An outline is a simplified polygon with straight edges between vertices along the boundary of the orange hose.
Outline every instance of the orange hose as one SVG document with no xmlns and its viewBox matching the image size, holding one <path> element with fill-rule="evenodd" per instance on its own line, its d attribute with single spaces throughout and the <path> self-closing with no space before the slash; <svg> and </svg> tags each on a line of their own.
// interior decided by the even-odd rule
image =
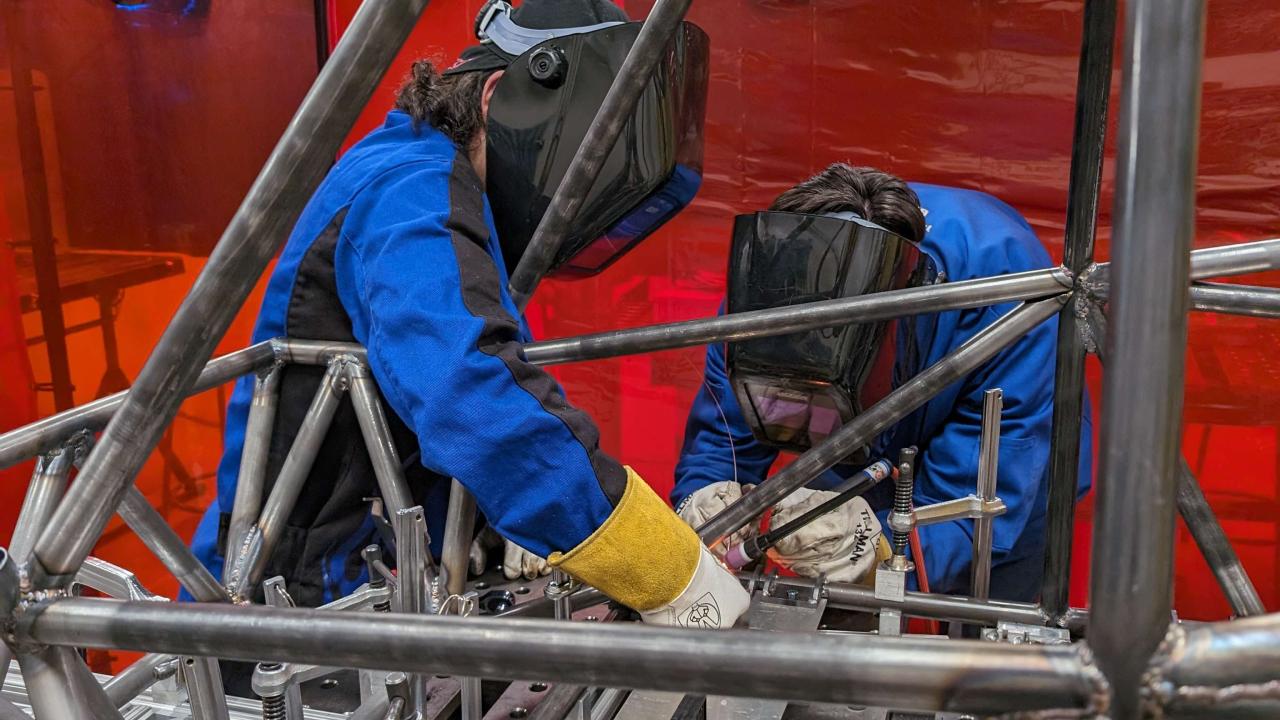
<svg viewBox="0 0 1280 720">
<path fill-rule="evenodd" d="M 918 584 L 920 591 L 926 593 L 930 593 L 928 575 L 919 537 L 918 528 L 913 528 L 910 535 L 910 549 L 915 565 Z M 924 622 L 928 633 L 935 635 L 939 634 L 938 620 L 929 619 Z"/>
</svg>

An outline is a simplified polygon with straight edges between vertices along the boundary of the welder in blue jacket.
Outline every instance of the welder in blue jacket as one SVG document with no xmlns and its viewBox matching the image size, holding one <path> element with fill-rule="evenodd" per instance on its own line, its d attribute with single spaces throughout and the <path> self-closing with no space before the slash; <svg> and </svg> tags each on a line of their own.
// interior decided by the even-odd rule
<svg viewBox="0 0 1280 720">
<path fill-rule="evenodd" d="M 471 490 L 487 523 L 509 541 L 638 611 L 646 622 L 714 627 L 731 625 L 746 608 L 747 593 L 640 477 L 600 449 L 598 431 L 589 416 L 570 405 L 553 377 L 525 361 L 521 347 L 530 335 L 506 288 L 513 269 L 639 29 L 608 0 L 526 0 L 519 9 L 489 2 L 476 23 L 481 41 L 441 75 L 427 61 L 416 63 L 387 120 L 342 156 L 306 206 L 271 277 L 253 335 L 254 342 L 280 336 L 362 343 L 385 405 L 411 493 L 427 512 L 432 551 L 439 552 L 451 477 Z M 700 181 L 702 111 L 706 85 L 706 34 L 684 25 L 609 161 L 555 262 L 560 268 L 586 274 L 601 268 L 686 205 Z M 283 575 L 296 602 L 313 606 L 351 592 L 365 577 L 359 550 L 377 538 L 368 500 L 379 493 L 353 410 L 344 402 L 333 421 L 279 544 L 269 558 L 265 576 Z M 230 405 L 216 501 L 204 517 L 193 543 L 198 556 L 216 573 L 225 565 L 227 520 L 233 506 L 252 388 L 249 377 L 237 385 Z M 266 475 L 269 491 L 324 372 L 323 367 L 283 367 Z"/>
<path fill-rule="evenodd" d="M 738 218 L 730 267 L 729 310 L 752 309 L 849 294 L 894 288 L 893 273 L 914 272 L 915 283 L 956 281 L 1050 267 L 1050 258 L 1024 219 L 1005 203 L 980 192 L 904 182 L 880 171 L 837 164 L 782 194 L 767 212 Z M 710 346 L 706 356 L 705 379 L 690 412 L 671 499 L 684 519 L 695 527 L 738 498 L 744 486 L 764 481 L 781 448 L 802 451 L 899 383 L 947 355 L 1014 306 L 1010 304 L 950 311 L 843 331 L 804 333 L 773 340 Z M 873 445 L 775 506 L 773 528 L 832 496 L 829 490 L 876 458 L 896 460 L 901 447 L 917 446 L 914 503 L 919 506 L 967 496 L 975 491 L 984 390 L 1001 387 L 1004 396 L 997 491 L 1008 510 L 995 520 L 991 597 L 1027 601 L 1036 598 L 1042 572 L 1057 322 L 1050 319 L 882 434 Z M 889 508 L 892 483 L 885 482 L 783 540 L 770 553 L 774 560 L 798 573 L 848 582 L 866 582 L 884 551 L 882 525 Z M 933 592 L 967 593 L 970 587 L 973 521 L 959 520 L 919 528 L 923 554 Z M 1084 409 L 1079 493 L 1091 485 L 1091 422 L 1087 403 Z M 729 540 L 728 547 L 753 530 L 746 529 Z"/>
</svg>

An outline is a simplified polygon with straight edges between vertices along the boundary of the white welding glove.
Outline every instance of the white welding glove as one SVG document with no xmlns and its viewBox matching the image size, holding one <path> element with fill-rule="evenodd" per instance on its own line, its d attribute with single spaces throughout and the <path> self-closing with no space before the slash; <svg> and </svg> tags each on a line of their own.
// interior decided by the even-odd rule
<svg viewBox="0 0 1280 720">
<path fill-rule="evenodd" d="M 677 514 L 690 526 L 696 529 L 742 497 L 742 487 L 738 482 L 722 481 L 705 486 L 687 496 L 676 509 Z M 717 559 L 722 559 L 726 551 L 755 535 L 757 531 L 755 525 L 749 525 L 730 535 L 713 549 Z"/>
<path fill-rule="evenodd" d="M 697 566 L 691 579 L 683 591 L 670 603 L 648 611 L 640 612 L 641 620 L 648 624 L 703 629 L 729 629 L 746 613 L 750 603 L 750 597 L 734 574 L 728 571 L 705 546 L 700 546 Z"/>
<path fill-rule="evenodd" d="M 768 553 L 774 562 L 802 576 L 815 578 L 824 573 L 829 581 L 849 583 L 863 581 L 876 566 L 883 535 L 881 525 L 864 498 L 857 497 L 819 517 L 778 542 Z M 836 493 L 802 488 L 783 499 L 774 509 L 770 526 L 777 528 L 836 495 Z"/>
<path fill-rule="evenodd" d="M 513 580 L 522 577 L 528 581 L 550 573 L 551 569 L 546 560 L 523 548 L 509 540 L 505 540 L 503 567 L 503 575 L 508 580 Z"/>
</svg>

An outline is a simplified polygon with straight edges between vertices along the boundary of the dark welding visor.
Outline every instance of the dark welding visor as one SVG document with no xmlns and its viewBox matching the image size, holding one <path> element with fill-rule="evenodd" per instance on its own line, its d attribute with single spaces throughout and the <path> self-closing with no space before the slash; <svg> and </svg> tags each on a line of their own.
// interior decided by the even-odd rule
<svg viewBox="0 0 1280 720">
<path fill-rule="evenodd" d="M 487 124 L 487 191 L 508 272 L 516 267 L 639 32 L 641 23 L 621 23 L 542 41 L 515 59 L 507 68 L 491 99 Z M 584 276 L 600 272 L 686 206 L 700 187 L 708 68 L 708 38 L 701 29 L 685 21 L 676 32 L 577 214 L 553 264 L 554 274 Z"/>
<path fill-rule="evenodd" d="M 800 452 L 819 442 L 890 392 L 903 377 L 918 371 L 921 343 L 928 344 L 936 316 L 915 316 L 896 320 L 834 327 L 781 336 L 729 343 L 727 359 L 730 379 L 745 418 L 759 441 L 783 449 Z M 727 309 L 730 313 L 779 307 L 906 288 L 936 282 L 938 274 L 933 260 L 912 242 L 852 213 L 817 215 L 780 212 L 761 212 L 736 217 L 729 266 Z M 866 452 L 847 461 L 864 462 Z"/>
</svg>

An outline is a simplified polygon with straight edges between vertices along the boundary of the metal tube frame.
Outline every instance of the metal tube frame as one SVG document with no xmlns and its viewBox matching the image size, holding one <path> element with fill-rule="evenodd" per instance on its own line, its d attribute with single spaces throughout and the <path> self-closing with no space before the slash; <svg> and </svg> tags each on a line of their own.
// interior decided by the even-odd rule
<svg viewBox="0 0 1280 720">
<path fill-rule="evenodd" d="M 496 657 L 536 647 L 538 668 L 519 675 L 560 681 L 698 692 L 725 692 L 749 683 L 761 696 L 984 712 L 1060 707 L 1095 709 L 1107 686 L 1076 651 L 882 639 L 783 641 L 731 632 L 692 635 L 663 630 L 390 615 L 335 619 L 323 611 L 61 599 L 23 591 L 24 611 L 12 617 L 20 661 L 31 670 L 32 697 L 50 713 L 118 716 L 68 647 L 85 645 L 294 662 L 337 652 L 341 664 L 504 677 Z M 1238 633 L 1251 633 L 1266 663 L 1220 661 L 1212 679 L 1176 663 L 1176 644 L 1202 631 L 1167 627 L 1174 476 L 1181 476 L 1180 506 L 1194 533 L 1217 524 L 1205 503 L 1206 520 L 1187 510 L 1185 467 L 1174 468 L 1186 309 L 1280 317 L 1280 291 L 1187 282 L 1280 267 L 1280 239 L 1189 252 L 1197 113 L 1169 110 L 1197 97 L 1204 2 L 1183 0 L 1158 12 L 1152 0 L 1136 0 L 1129 10 L 1116 242 L 1117 359 L 1109 379 L 1103 477 L 1095 535 L 1093 647 L 1110 682 L 1113 717 L 1137 716 L 1142 682 L 1176 677 L 1145 696 L 1173 704 L 1201 697 L 1175 676 L 1227 693 L 1242 676 L 1274 701 L 1276 615 L 1194 636 L 1235 649 Z M 27 580 L 36 590 L 94 577 L 131 597 L 145 593 L 84 558 L 183 396 L 283 362 L 329 365 L 336 383 L 359 378 L 363 349 L 347 344 L 300 340 L 271 340 L 201 365 L 272 252 L 322 171 L 322 148 L 337 141 L 426 0 L 367 2 L 331 63 L 347 72 L 323 73 L 133 388 L 0 436 L 0 468 L 56 448 L 74 432 L 107 428 L 98 448 L 37 541 Z M 550 364 L 792 333 L 799 330 L 1024 299 L 1027 303 L 888 397 L 699 530 L 708 541 L 732 531 L 906 413 L 1067 304 L 1060 314 L 1052 485 L 1047 575 L 1066 585 L 1062 530 L 1074 498 L 1075 469 L 1062 461 L 1078 439 L 1082 349 L 1100 341 L 1096 327 L 1112 268 L 1091 263 L 1114 18 L 1114 0 L 1089 0 L 1086 11 L 1064 268 L 531 344 L 524 349 L 531 363 Z M 645 56 L 664 45 L 690 3 L 659 0 L 539 230 L 536 251 L 513 277 L 513 293 L 523 304 L 545 269 L 594 174 L 586 155 L 609 153 L 629 87 L 646 82 Z M 1055 585 L 1043 606 L 908 593 L 900 611 L 979 622 L 1019 618 L 1035 623 L 1080 621 Z M 378 403 L 368 402 L 360 421 L 382 482 L 393 454 L 378 454 L 386 423 Z M 1244 589 L 1233 595 L 1220 570 L 1235 557 L 1223 534 L 1217 546 L 1196 538 L 1238 611 Z M 885 608 L 871 589 L 827 585 L 832 605 Z M 887 672 L 883 682 L 849 684 L 844 678 L 866 675 L 867 655 L 883 670 L 909 668 L 910 688 Z M 968 669 L 1007 675 L 1007 684 L 966 695 Z M 8 616 L 19 599 L 15 574 L 0 581 L 0 606 Z M 1125 519 L 1137 494 L 1158 510 L 1141 526 Z M 268 518 L 287 514 L 288 503 L 268 500 Z M 1138 589 L 1144 612 L 1135 620 L 1132 592 L 1120 586 Z M 340 639 L 334 644 L 311 624 L 331 629 Z M 374 387 L 362 383 L 363 400 L 377 399 Z M 778 670 L 803 669 L 802 682 Z M 30 641 L 54 646 L 32 653 Z M 817 649 L 822 661 L 800 662 Z M 589 587 L 569 599 L 591 598 Z"/>
</svg>

